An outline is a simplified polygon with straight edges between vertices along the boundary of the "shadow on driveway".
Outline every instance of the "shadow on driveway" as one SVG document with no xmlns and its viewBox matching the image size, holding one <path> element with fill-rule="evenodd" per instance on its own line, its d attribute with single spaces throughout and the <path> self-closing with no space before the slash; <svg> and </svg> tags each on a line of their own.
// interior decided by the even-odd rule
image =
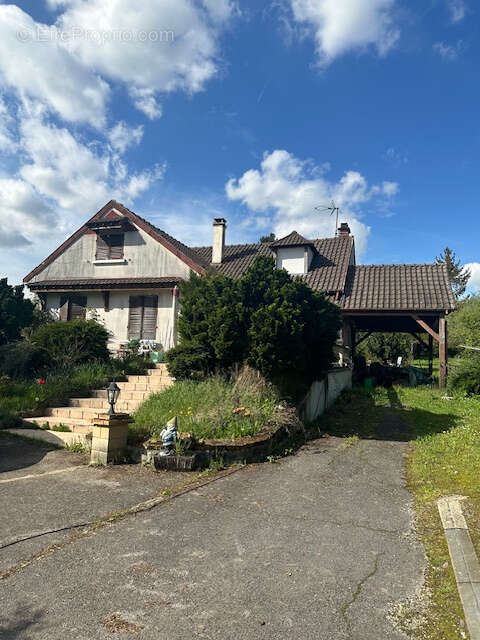
<svg viewBox="0 0 480 640">
<path fill-rule="evenodd" d="M 36 464 L 42 460 L 49 452 L 57 450 L 58 448 L 40 441 L 33 443 L 18 437 L 0 431 L 0 473 L 13 471 L 29 467 Z"/>
</svg>

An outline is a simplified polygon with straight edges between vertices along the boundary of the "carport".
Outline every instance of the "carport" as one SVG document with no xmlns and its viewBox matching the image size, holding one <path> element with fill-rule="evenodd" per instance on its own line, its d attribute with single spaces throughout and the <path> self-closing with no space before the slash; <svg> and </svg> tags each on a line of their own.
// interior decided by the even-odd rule
<svg viewBox="0 0 480 640">
<path fill-rule="evenodd" d="M 448 342 L 447 320 L 448 314 L 456 308 L 454 299 L 444 265 L 359 265 L 349 269 L 345 292 L 340 302 L 344 321 L 344 343 L 349 344 L 353 357 L 357 346 L 374 332 L 396 332 L 409 333 L 428 349 L 430 374 L 432 369 L 434 340 L 439 344 L 439 387 L 444 388 L 447 380 Z"/>
</svg>

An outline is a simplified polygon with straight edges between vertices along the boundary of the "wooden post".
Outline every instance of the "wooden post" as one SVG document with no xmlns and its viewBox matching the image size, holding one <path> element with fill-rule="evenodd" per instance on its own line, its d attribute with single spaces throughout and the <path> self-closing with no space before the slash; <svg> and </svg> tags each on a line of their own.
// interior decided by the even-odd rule
<svg viewBox="0 0 480 640">
<path fill-rule="evenodd" d="M 442 390 L 446 387 L 447 375 L 447 322 L 445 316 L 439 317 L 439 386 Z"/>
<path fill-rule="evenodd" d="M 429 334 L 428 338 L 428 356 L 429 362 L 428 367 L 429 375 L 432 376 L 433 370 L 433 338 L 434 337 Z"/>
</svg>

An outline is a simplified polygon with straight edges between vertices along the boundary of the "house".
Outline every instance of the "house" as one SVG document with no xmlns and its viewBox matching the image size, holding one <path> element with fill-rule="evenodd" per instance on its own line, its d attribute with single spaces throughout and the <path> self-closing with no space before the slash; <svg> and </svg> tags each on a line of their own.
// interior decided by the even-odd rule
<svg viewBox="0 0 480 640">
<path fill-rule="evenodd" d="M 45 308 L 55 314 L 59 321 L 94 316 L 112 333 L 110 347 L 114 352 L 133 339 L 155 341 L 166 351 L 177 343 L 176 324 L 179 311 L 178 284 L 193 272 L 203 274 L 212 271 L 235 277 L 241 276 L 260 254 L 274 257 L 278 267 L 304 279 L 309 286 L 326 294 L 341 307 L 344 321 L 339 348 L 341 360 L 352 359 L 356 345 L 373 331 L 408 331 L 424 342 L 420 334 L 426 334 L 430 350 L 434 340 L 439 342 L 441 383 L 446 375 L 446 317 L 455 307 L 446 269 L 440 265 L 356 265 L 354 239 L 347 224 L 342 222 L 336 237 L 308 240 L 293 230 L 287 237 L 268 243 L 226 245 L 226 221 L 222 218 L 214 219 L 212 247 L 188 247 L 117 202 L 110 201 L 28 275 L 23 281 L 40 297 Z"/>
</svg>

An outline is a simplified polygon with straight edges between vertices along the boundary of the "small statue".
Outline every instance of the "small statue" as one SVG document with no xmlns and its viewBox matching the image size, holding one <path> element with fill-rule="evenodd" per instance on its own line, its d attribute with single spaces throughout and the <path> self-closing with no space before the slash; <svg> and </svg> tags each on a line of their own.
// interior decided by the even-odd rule
<svg viewBox="0 0 480 640">
<path fill-rule="evenodd" d="M 177 418 L 175 417 L 167 422 L 166 428 L 161 431 L 160 436 L 162 438 L 163 448 L 159 455 L 166 456 L 170 456 L 175 454 L 176 445 L 177 439 Z"/>
</svg>

